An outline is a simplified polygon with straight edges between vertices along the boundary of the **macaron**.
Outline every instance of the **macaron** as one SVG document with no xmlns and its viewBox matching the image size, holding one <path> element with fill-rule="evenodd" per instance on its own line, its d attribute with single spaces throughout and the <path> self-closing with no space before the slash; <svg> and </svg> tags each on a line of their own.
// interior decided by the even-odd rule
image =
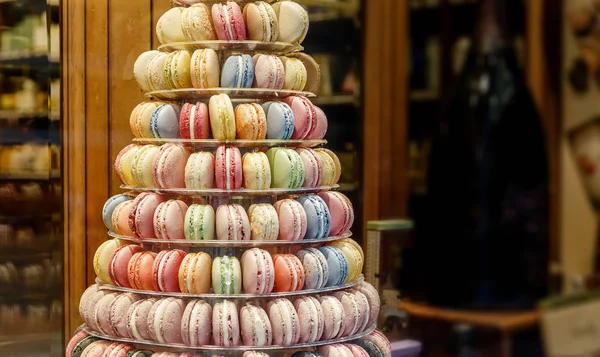
<svg viewBox="0 0 600 357">
<path fill-rule="evenodd" d="M 277 41 L 279 28 L 277 17 L 271 5 L 263 1 L 255 1 L 257 2 L 247 4 L 243 10 L 243 15 L 246 26 L 248 39 L 250 40 L 266 42 L 272 42 Z"/>
<path fill-rule="evenodd" d="M 285 72 L 284 80 L 283 89 L 299 91 L 303 90 L 306 85 L 307 79 L 307 71 L 303 63 L 298 59 L 289 57 L 282 56 L 280 59 L 284 66 L 284 74 Z"/>
<path fill-rule="evenodd" d="M 324 139 L 328 129 L 328 120 L 326 115 L 322 109 L 317 106 L 313 106 L 317 115 L 316 125 L 311 132 L 307 137 L 308 140 L 320 140 Z"/>
<path fill-rule="evenodd" d="M 208 88 L 214 88 L 219 87 L 220 75 L 221 71 L 219 57 L 215 50 L 211 49 L 200 49 L 193 52 L 190 63 L 190 73 L 192 85 L 195 88 L 203 89 Z"/>
<path fill-rule="evenodd" d="M 235 108 L 236 130 L 236 135 L 238 139 L 247 140 L 263 140 L 266 138 L 267 128 L 267 122 L 265 113 L 262 106 L 256 103 L 250 103 L 246 104 L 240 104 Z"/>
<path fill-rule="evenodd" d="M 165 144 L 161 146 L 159 155 L 155 159 L 153 164 L 154 182 L 156 187 L 169 189 L 170 188 L 181 188 L 185 187 L 185 166 L 190 155 L 190 151 L 181 145 L 175 144 Z"/>
<path fill-rule="evenodd" d="M 148 92 L 152 90 L 149 81 L 149 77 L 147 73 L 148 64 L 158 55 L 162 53 L 154 49 L 149 51 L 146 51 L 139 55 L 134 64 L 133 71 L 134 77 L 138 85 L 143 92 Z"/>
<path fill-rule="evenodd" d="M 221 73 L 221 87 L 226 88 L 251 88 L 255 77 L 255 69 L 252 57 L 246 54 L 234 55 L 227 58 L 223 65 Z"/>
<path fill-rule="evenodd" d="M 345 330 L 345 323 L 343 306 L 341 302 L 333 296 L 329 295 L 324 295 L 319 297 L 319 301 L 321 305 L 324 315 L 324 327 L 321 341 L 333 340 L 342 337 Z"/>
<path fill-rule="evenodd" d="M 107 294 L 109 290 L 100 290 L 96 284 L 93 284 L 86 289 L 82 295 L 80 299 L 79 308 L 79 312 L 82 319 L 92 330 L 99 330 L 98 326 L 96 326 L 94 312 L 95 314 L 95 307 L 99 300 Z"/>
<path fill-rule="evenodd" d="M 296 351 L 290 356 L 293 357 L 322 357 L 324 356 L 320 353 L 312 351 Z"/>
<path fill-rule="evenodd" d="M 126 357 L 127 353 L 133 349 L 133 346 L 129 344 L 120 342 L 114 342 L 108 346 L 104 352 L 103 351 L 102 357 Z"/>
<path fill-rule="evenodd" d="M 127 316 L 127 330 L 129 338 L 137 340 L 144 340 L 148 341 L 151 340 L 150 331 L 150 326 L 148 323 L 148 316 L 152 307 L 158 300 L 154 298 L 148 298 L 146 299 L 142 299 L 135 302 L 130 306 L 126 314 Z"/>
<path fill-rule="evenodd" d="M 178 356 L 176 357 L 202 357 L 201 355 L 185 352 L 183 353 L 182 353 Z"/>
<path fill-rule="evenodd" d="M 269 355 L 267 353 L 259 351 L 244 351 L 244 354 L 243 352 L 242 357 L 269 357 Z"/>
<path fill-rule="evenodd" d="M 256 152 L 251 152 L 245 153 L 242 159 L 243 176 L 244 186 L 246 189 L 261 190 L 269 189 L 271 185 L 271 171 L 268 158 L 266 154 L 257 150 Z"/>
<path fill-rule="evenodd" d="M 302 289 L 304 285 L 304 269 L 300 260 L 294 254 L 275 254 L 273 257 L 273 262 L 275 270 L 275 282 L 273 291 L 278 292 L 284 292 L 297 291 Z"/>
<path fill-rule="evenodd" d="M 182 16 L 184 11 L 184 7 L 173 7 L 162 15 L 157 22 L 156 27 L 156 34 L 161 44 L 166 44 L 176 42 L 182 42 L 187 40 L 182 28 Z"/>
<path fill-rule="evenodd" d="M 109 307 L 113 300 L 117 298 L 119 294 L 115 292 L 104 295 L 99 301 L 98 301 L 94 309 L 94 326 L 97 327 L 97 331 L 106 336 L 110 336 L 111 330 L 109 318 Z"/>
<path fill-rule="evenodd" d="M 307 231 L 304 239 L 322 239 L 326 238 L 330 235 L 331 219 L 329 210 L 326 204 L 322 198 L 314 194 L 302 196 L 297 199 L 303 207 L 306 213 L 307 219 Z"/>
<path fill-rule="evenodd" d="M 150 119 L 155 109 L 162 105 L 166 104 L 165 102 L 157 101 L 146 101 L 137 105 L 133 110 L 130 116 L 130 128 L 133 135 L 137 138 L 151 138 L 152 134 L 150 130 Z"/>
<path fill-rule="evenodd" d="M 286 56 L 299 59 L 304 65 L 306 69 L 307 73 L 307 80 L 305 85 L 304 90 L 309 92 L 318 93 L 320 86 L 320 81 L 321 73 L 319 64 L 315 61 L 313 57 L 303 52 L 298 52 L 290 54 Z"/>
<path fill-rule="evenodd" d="M 357 303 L 360 307 L 360 309 L 364 312 L 362 315 L 361 324 L 356 332 L 362 332 L 366 330 L 366 329 L 370 327 L 369 323 L 369 319 L 371 314 L 371 308 L 369 304 L 369 301 L 364 294 L 357 290 L 353 289 L 348 289 L 347 292 L 353 294 Z"/>
<path fill-rule="evenodd" d="M 126 357 L 149 357 L 153 356 L 154 353 L 151 351 L 147 350 L 143 350 L 133 349 L 134 350 L 130 350 L 126 355 Z"/>
<path fill-rule="evenodd" d="M 124 148 L 120 151 L 115 160 L 114 167 L 115 173 L 122 183 L 129 186 L 135 186 L 135 182 L 133 178 L 131 170 L 133 159 L 138 151 L 142 146 L 134 144 L 129 144 Z"/>
<path fill-rule="evenodd" d="M 352 343 L 357 345 L 362 348 L 367 352 L 369 356 L 376 357 L 385 357 L 384 353 L 379 346 L 378 346 L 373 342 L 369 340 L 363 339 L 358 339 L 353 341 L 352 342 Z"/>
<path fill-rule="evenodd" d="M 136 253 L 143 251 L 143 248 L 137 245 L 128 244 L 117 248 L 113 253 L 110 259 L 108 270 L 110 278 L 115 285 L 122 287 L 131 288 L 128 277 L 127 268 L 130 260 L 132 256 Z"/>
<path fill-rule="evenodd" d="M 110 261 L 114 252 L 123 244 L 120 240 L 116 239 L 112 239 L 106 241 L 99 246 L 96 251 L 94 255 L 93 262 L 93 267 L 96 274 L 99 279 L 103 282 L 109 284 L 114 284 L 110 277 L 109 270 Z"/>
<path fill-rule="evenodd" d="M 306 36 L 309 26 L 309 21 L 308 12 L 300 5 L 291 1 L 284 1 L 273 4 L 273 8 L 277 16 L 279 27 L 279 35 L 278 40 L 282 42 L 297 43 L 299 44 L 303 42 Z"/>
<path fill-rule="evenodd" d="M 186 255 L 185 251 L 177 249 L 165 250 L 159 252 L 154 261 L 152 269 L 153 273 L 153 288 L 155 291 L 170 292 L 180 292 L 178 274 L 182 261 Z"/>
<path fill-rule="evenodd" d="M 307 217 L 303 207 L 298 201 L 291 199 L 283 199 L 275 203 L 274 206 L 278 216 L 279 228 L 279 235 L 278 239 L 292 241 L 303 239 L 306 234 L 307 228 Z"/>
<path fill-rule="evenodd" d="M 146 251 L 135 253 L 129 261 L 127 270 L 128 274 L 129 283 L 133 289 L 152 291 L 154 289 L 153 280 L 153 267 L 155 259 L 157 255 L 155 252 Z"/>
<path fill-rule="evenodd" d="M 238 294 L 241 292 L 242 282 L 242 274 L 239 260 L 234 256 L 226 256 L 219 256 L 214 258 L 212 266 L 212 286 L 215 294 Z"/>
<path fill-rule="evenodd" d="M 184 220 L 188 207 L 186 203 L 180 200 L 169 200 L 159 204 L 154 213 L 154 227 L 155 237 L 158 239 L 173 240 L 184 239 Z"/>
<path fill-rule="evenodd" d="M 377 321 L 381 306 L 380 297 L 378 292 L 369 282 L 363 282 L 353 287 L 358 291 L 365 295 L 369 303 L 370 309 L 369 319 L 367 326 L 369 327 L 374 325 Z"/>
<path fill-rule="evenodd" d="M 363 265 L 364 261 L 360 250 L 353 244 L 349 243 L 350 239 L 339 242 L 334 242 L 334 244 L 330 244 L 330 246 L 340 249 L 346 258 L 348 263 L 348 276 L 345 283 L 348 283 L 354 281 L 359 277 L 362 272 Z"/>
<path fill-rule="evenodd" d="M 155 237 L 154 224 L 154 214 L 159 205 L 167 199 L 163 196 L 155 193 L 143 192 L 138 195 L 133 201 L 131 209 L 129 211 L 129 227 L 134 237 L 141 238 L 150 238 Z"/>
<path fill-rule="evenodd" d="M 298 314 L 300 327 L 300 336 L 299 343 L 313 343 L 320 340 L 322 336 L 324 328 L 324 313 L 320 302 L 313 296 L 298 297 L 294 302 L 294 306 Z"/>
<path fill-rule="evenodd" d="M 243 275 L 243 279 L 242 283 L 245 294 L 267 294 L 272 292 L 275 280 L 275 269 L 271 255 L 267 251 L 257 248 L 251 248 L 244 252 L 241 259 L 241 266 Z"/>
<path fill-rule="evenodd" d="M 160 151 L 160 147 L 153 145 L 143 145 L 137 152 L 134 157 L 131 166 L 131 173 L 136 187 L 146 187 L 151 188 L 155 187 L 153 176 L 153 163 Z"/>
<path fill-rule="evenodd" d="M 162 343 L 168 343 L 173 344 L 182 343 L 181 328 L 183 314 L 185 307 L 184 300 L 171 297 L 159 299 L 152 307 L 148 315 L 149 333 L 151 340 Z"/>
<path fill-rule="evenodd" d="M 107 313 L 109 323 L 110 335 L 112 336 L 128 338 L 127 312 L 133 303 L 139 300 L 138 296 L 130 293 L 124 293 L 119 295 L 109 304 Z"/>
<path fill-rule="evenodd" d="M 284 85 L 285 75 L 285 68 L 278 56 L 258 54 L 252 57 L 254 64 L 254 79 L 253 86 L 254 88 L 277 89 L 282 89 Z"/>
<path fill-rule="evenodd" d="M 287 298 L 278 298 L 267 302 L 267 310 L 273 331 L 273 345 L 284 346 L 288 346 L 293 344 L 297 344 L 300 338 L 300 322 L 296 311 L 292 303 Z"/>
<path fill-rule="evenodd" d="M 170 352 L 155 352 L 157 353 L 153 353 L 151 357 L 180 357 L 178 353 Z"/>
<path fill-rule="evenodd" d="M 211 97 L 209 101 L 209 109 L 211 129 L 213 137 L 217 140 L 234 140 L 236 135 L 235 116 L 233 106 L 231 100 L 227 94 L 219 94 Z"/>
<path fill-rule="evenodd" d="M 303 289 L 307 290 L 310 289 L 321 289 L 327 286 L 326 285 L 329 277 L 329 271 L 327 261 L 324 255 L 317 248 L 305 248 L 295 253 L 303 265 L 305 276 Z"/>
<path fill-rule="evenodd" d="M 361 305 L 357 300 L 354 294 L 344 291 L 338 291 L 332 294 L 336 298 L 341 302 L 344 310 L 344 323 L 345 327 L 343 335 L 346 337 L 351 336 L 359 332 L 362 325 L 366 318 L 368 321 L 369 308 Z"/>
<path fill-rule="evenodd" d="M 211 325 L 212 313 L 212 308 L 210 304 L 203 300 L 199 299 L 194 299 L 189 301 L 183 313 L 181 324 L 181 332 L 183 343 L 189 346 L 198 347 L 210 344 L 212 333 Z"/>
<path fill-rule="evenodd" d="M 80 331 L 71 338 L 66 347 L 66 351 L 65 356 L 68 357 L 80 357 L 84 349 L 92 343 L 98 340 L 97 338 L 90 335 L 84 331 Z"/>
<path fill-rule="evenodd" d="M 182 108 L 179 121 L 179 134 L 182 139 L 208 139 L 210 135 L 210 126 L 208 106 L 205 103 L 199 102 L 195 104 L 185 103 Z"/>
<path fill-rule="evenodd" d="M 252 204 L 248 210 L 248 214 L 251 230 L 251 240 L 277 240 L 279 233 L 279 224 L 277 211 L 275 209 L 272 204 Z"/>
<path fill-rule="evenodd" d="M 236 41 L 245 40 L 247 36 L 242 10 L 236 2 L 230 1 L 224 4 L 214 4 L 212 8 L 212 18 L 217 37 L 220 40 L 227 41 L 238 40 Z"/>
<path fill-rule="evenodd" d="M 216 187 L 220 189 L 233 190 L 241 189 L 243 180 L 243 176 L 242 159 L 241 154 L 238 148 L 233 146 L 219 146 L 216 151 L 215 156 L 215 175 Z"/>
<path fill-rule="evenodd" d="M 332 185 L 336 184 L 339 182 L 342 170 L 340 161 L 336 154 L 332 151 L 328 149 L 324 148 L 319 148 L 314 150 L 317 152 L 322 154 L 326 154 L 333 160 L 334 168 L 334 172 L 335 171 Z"/>
<path fill-rule="evenodd" d="M 359 346 L 351 343 L 343 344 L 352 352 L 353 356 L 354 357 L 370 357 L 370 356 L 366 350 Z"/>
<path fill-rule="evenodd" d="M 230 204 L 228 205 L 222 205 L 217 208 L 216 215 L 216 235 L 218 240 L 231 240 L 235 241 L 242 240 L 250 240 L 251 236 L 250 223 L 246 212 L 242 206 L 238 204 Z"/>
<path fill-rule="evenodd" d="M 317 350 L 320 353 L 325 357 L 354 357 L 354 356 L 350 348 L 349 348 L 344 344 L 332 344 L 318 347 Z"/>
<path fill-rule="evenodd" d="M 179 119 L 181 111 L 181 106 L 174 104 L 163 104 L 155 108 L 151 115 L 149 122 L 149 127 L 153 138 L 179 138 Z"/>
<path fill-rule="evenodd" d="M 240 342 L 240 327 L 238 314 L 238 310 L 234 302 L 227 300 L 223 300 L 214 304 L 213 309 L 212 323 L 213 343 L 218 346 L 238 346 Z"/>
<path fill-rule="evenodd" d="M 109 231 L 114 231 L 114 227 L 112 223 L 112 219 L 113 213 L 116 207 L 120 204 L 124 202 L 133 200 L 134 196 L 127 194 L 117 194 L 117 195 L 110 197 L 105 203 L 103 207 L 102 214 L 102 218 L 104 223 L 106 227 Z"/>
<path fill-rule="evenodd" d="M 383 353 L 384 357 L 392 357 L 392 351 L 391 344 L 388 338 L 379 330 L 375 330 L 368 335 L 361 338 L 365 340 L 373 342 Z"/>
<path fill-rule="evenodd" d="M 294 130 L 294 116 L 291 108 L 287 103 L 281 102 L 267 102 L 262 105 L 266 116 L 266 139 L 290 139 Z"/>
<path fill-rule="evenodd" d="M 301 187 L 304 181 L 304 166 L 300 155 L 294 150 L 286 148 L 270 148 L 266 153 L 269 160 L 272 180 L 271 187 L 276 188 L 297 188 Z"/>
<path fill-rule="evenodd" d="M 168 54 L 163 52 L 160 52 L 153 57 L 149 62 L 146 68 L 146 74 L 148 83 L 151 91 L 156 91 L 168 89 L 164 69 Z"/>
<path fill-rule="evenodd" d="M 334 236 L 338 236 L 345 232 L 349 231 L 354 221 L 354 211 L 351 203 L 347 196 L 334 191 L 320 193 L 319 195 L 327 205 L 331 216 L 331 228 L 330 235 Z"/>
<path fill-rule="evenodd" d="M 212 16 L 210 8 L 206 4 L 198 3 L 184 9 L 181 16 L 181 28 L 183 33 L 188 41 L 195 41 L 216 40 L 217 38 L 212 21 Z"/>
<path fill-rule="evenodd" d="M 170 53 L 165 61 L 164 66 L 165 78 L 168 89 L 173 89 L 190 88 L 192 87 L 190 71 L 191 53 L 185 50 L 181 50 L 179 51 L 175 51 Z"/>
<path fill-rule="evenodd" d="M 334 247 L 328 246 L 324 246 L 319 249 L 323 254 L 327 260 L 329 272 L 329 276 L 328 281 L 326 286 L 339 286 L 343 284 L 346 280 L 348 276 L 348 263 L 347 259 L 344 255 L 340 249 Z"/>
<path fill-rule="evenodd" d="M 215 176 L 215 162 L 214 155 L 210 152 L 200 151 L 192 154 L 189 156 L 185 169 L 185 187 L 189 189 L 200 189 L 213 188 L 215 184 L 214 182 Z"/>
<path fill-rule="evenodd" d="M 307 98 L 299 96 L 291 96 L 283 99 L 283 101 L 289 105 L 292 110 L 294 117 L 294 131 L 291 138 L 294 139 L 303 140 L 310 136 L 316 126 L 317 118 L 317 113 L 315 107 Z"/>
<path fill-rule="evenodd" d="M 243 346 L 255 346 L 259 347 L 266 346 L 270 346 L 272 343 L 273 334 L 271 324 L 268 315 L 262 307 L 248 303 L 240 309 L 240 333 Z"/>
<path fill-rule="evenodd" d="M 317 187 L 321 185 L 323 169 L 322 166 L 323 166 L 321 156 L 311 149 L 305 148 L 296 149 L 300 156 L 304 165 L 305 171 L 305 177 L 302 187 Z"/>
<path fill-rule="evenodd" d="M 101 340 L 97 340 L 90 344 L 82 351 L 81 356 L 82 357 L 102 357 L 104 353 L 104 352 L 111 343 L 109 341 Z"/>
<path fill-rule="evenodd" d="M 189 253 L 185 256 L 180 265 L 178 275 L 179 283 L 179 287 L 182 293 L 193 294 L 204 294 L 209 292 L 211 284 L 211 279 L 212 259 L 206 252 L 199 252 L 197 253 Z"/>
<path fill-rule="evenodd" d="M 184 219 L 184 235 L 186 240 L 213 240 L 215 236 L 215 213 L 213 207 L 208 205 L 193 204 L 189 206 Z"/>
</svg>

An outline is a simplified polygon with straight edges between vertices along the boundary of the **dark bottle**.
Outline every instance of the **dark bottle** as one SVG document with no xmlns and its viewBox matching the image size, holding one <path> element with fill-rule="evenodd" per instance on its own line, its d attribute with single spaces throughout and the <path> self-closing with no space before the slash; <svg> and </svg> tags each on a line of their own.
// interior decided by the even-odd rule
<svg viewBox="0 0 600 357">
<path fill-rule="evenodd" d="M 438 132 L 433 140 L 426 205 L 428 216 L 416 226 L 422 230 L 417 239 L 417 246 L 420 253 L 426 298 L 435 305 L 469 308 L 530 308 L 547 293 L 549 176 L 545 137 L 540 116 L 525 83 L 513 46 L 507 32 L 506 0 L 483 0 L 481 7 L 474 41 L 452 99 L 444 109 Z"/>
<path fill-rule="evenodd" d="M 453 326 L 452 332 L 454 352 L 453 351 L 452 356 L 457 357 L 479 357 L 475 344 L 475 330 L 473 326 L 466 324 L 460 324 Z"/>
</svg>

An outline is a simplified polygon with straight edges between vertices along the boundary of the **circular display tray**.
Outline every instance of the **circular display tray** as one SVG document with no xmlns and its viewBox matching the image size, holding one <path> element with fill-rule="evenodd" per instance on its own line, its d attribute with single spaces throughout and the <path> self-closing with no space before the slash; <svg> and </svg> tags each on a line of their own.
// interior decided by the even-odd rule
<svg viewBox="0 0 600 357">
<path fill-rule="evenodd" d="M 195 41 L 175 42 L 161 45 L 157 49 L 164 52 L 170 52 L 178 50 L 212 49 L 216 51 L 226 52 L 251 52 L 249 53 L 259 52 L 264 54 L 283 55 L 294 52 L 298 52 L 303 50 L 302 45 L 284 42 L 267 42 L 247 40 L 239 41 L 206 40 L 204 41 Z"/>
<path fill-rule="evenodd" d="M 243 351 L 247 350 L 260 351 L 287 350 L 292 350 L 303 349 L 320 346 L 348 342 L 368 335 L 375 330 L 375 325 L 374 325 L 359 333 L 350 336 L 337 339 L 320 341 L 312 343 L 305 343 L 292 345 L 266 346 L 225 346 L 205 345 L 201 347 L 194 347 L 181 344 L 176 344 L 160 343 L 151 341 L 128 339 L 130 338 L 119 338 L 105 335 L 95 331 L 84 325 L 84 329 L 88 334 L 101 339 L 119 342 L 150 346 L 156 346 L 188 351 L 216 351 L 220 352 L 225 351 Z"/>
<path fill-rule="evenodd" d="M 349 289 L 363 282 L 365 277 L 361 274 L 360 277 L 354 281 L 347 284 L 319 289 L 303 290 L 291 292 L 281 292 L 265 294 L 216 294 L 212 293 L 200 294 L 194 294 L 167 292 L 161 292 L 145 290 L 140 290 L 115 286 L 113 285 L 103 283 L 97 277 L 96 282 L 100 290 L 106 290 L 124 293 L 131 293 L 139 295 L 146 295 L 154 297 L 158 296 L 165 297 L 187 298 L 206 299 L 230 299 L 245 300 L 268 299 L 300 296 L 315 295 Z"/>
<path fill-rule="evenodd" d="M 171 5 L 174 6 L 190 6 L 194 4 L 203 3 L 216 3 L 223 2 L 223 0 L 171 0 Z M 256 1 L 257 0 L 229 0 L 227 1 L 232 1 L 237 3 L 239 4 L 243 4 Z M 280 0 L 262 0 L 268 3 L 273 3 L 278 1 Z"/>
<path fill-rule="evenodd" d="M 168 143 L 182 144 L 183 146 L 202 148 L 216 148 L 223 145 L 228 145 L 235 146 L 239 148 L 259 148 L 282 147 L 287 147 L 310 148 L 321 146 L 327 144 L 327 140 L 280 140 L 276 139 L 254 140 L 227 140 L 205 139 L 185 139 L 175 138 L 171 139 L 157 138 L 134 138 L 133 142 L 137 144 L 147 144 L 160 145 Z"/>
<path fill-rule="evenodd" d="M 230 96 L 232 100 L 244 100 L 253 101 L 271 99 L 281 99 L 290 96 L 316 97 L 315 93 L 303 91 L 270 89 L 262 88 L 208 88 L 204 89 L 194 88 L 182 88 L 184 89 L 162 90 L 149 92 L 145 93 L 147 97 L 153 97 L 158 99 L 171 100 L 194 100 L 209 99 L 212 95 L 225 94 Z"/>
<path fill-rule="evenodd" d="M 292 241 L 280 240 L 254 240 L 238 241 L 216 240 L 168 240 L 152 238 L 138 238 L 120 235 L 110 230 L 108 233 L 110 237 L 134 243 L 165 244 L 170 246 L 189 247 L 222 248 L 228 247 L 237 248 L 243 248 L 283 246 L 319 245 L 338 240 L 351 237 L 353 235 L 350 231 L 338 236 L 333 236 L 322 239 L 312 239 Z"/>
<path fill-rule="evenodd" d="M 154 188 L 121 185 L 120 188 L 124 190 L 139 192 L 152 192 L 164 195 L 179 196 L 202 196 L 225 197 L 245 197 L 262 196 L 299 195 L 328 191 L 339 187 L 340 185 L 301 188 L 293 189 L 283 188 L 285 189 L 274 188 L 263 190 L 255 190 L 247 189 L 231 190 L 211 188 L 212 189 L 196 189 L 176 188 L 172 189 Z"/>
</svg>

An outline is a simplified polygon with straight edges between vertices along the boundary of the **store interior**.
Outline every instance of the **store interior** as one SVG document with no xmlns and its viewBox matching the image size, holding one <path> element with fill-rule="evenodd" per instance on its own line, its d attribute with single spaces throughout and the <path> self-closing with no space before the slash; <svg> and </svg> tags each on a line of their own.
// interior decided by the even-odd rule
<svg viewBox="0 0 600 357">
<path fill-rule="evenodd" d="M 361 279 L 375 287 L 382 302 L 376 326 L 392 342 L 390 356 L 456 357 L 587 356 L 600 351 L 598 287 L 600 280 L 598 225 L 600 142 L 598 94 L 600 89 L 600 0 L 291 0 L 306 9 L 310 25 L 306 36 L 289 53 L 266 46 L 264 51 L 284 56 L 300 50 L 315 60 L 320 78 L 309 92 L 311 104 L 320 108 L 328 120 L 324 142 L 281 144 L 331 149 L 341 169 L 332 188 L 350 201 L 354 217 L 348 237 L 361 246 Z M 89 1 L 61 0 L 0 0 L 0 356 L 65 356 L 65 347 L 87 319 L 81 315 L 81 297 L 89 286 L 102 283 L 97 266 L 97 254 L 105 242 L 127 234 L 108 232 L 104 215 L 108 198 L 131 191 L 115 165 L 129 144 L 163 144 L 169 141 L 135 141 L 130 122 L 134 108 L 144 101 L 210 102 L 205 94 L 183 98 L 145 94 L 133 69 L 141 54 L 151 50 L 173 53 L 156 27 L 168 10 L 199 3 L 211 5 L 227 1 L 181 0 Z M 268 203 L 322 191 L 288 191 L 261 195 L 214 193 L 215 202 Z M 517 93 L 516 121 L 493 116 L 496 102 L 485 95 L 490 89 L 500 91 L 500 107 Z M 478 158 L 498 149 L 491 168 L 458 158 L 472 149 Z M 263 102 L 289 95 L 246 94 L 230 91 L 232 99 Z M 480 122 L 507 121 L 499 140 L 480 127 Z M 494 188 L 481 182 L 497 182 L 486 175 L 509 181 L 506 197 L 494 197 Z M 259 54 L 261 50 L 233 48 L 221 43 L 216 47 L 223 63 L 225 55 L 242 53 Z M 523 193 L 512 185 L 522 177 L 539 179 Z M 245 152 L 251 144 L 268 154 L 269 146 L 231 141 Z M 149 242 L 149 250 L 189 248 Z M 291 351 L 264 350 L 271 357 L 292 355 Z M 272 246 L 272 253 L 294 253 L 294 248 Z M 184 192 L 178 198 L 189 196 L 185 204 L 198 203 L 197 197 Z M 488 139 L 493 142 L 493 149 L 476 151 Z M 451 127 L 482 131 L 457 134 Z M 212 355 L 214 350 L 199 348 L 197 355 Z M 469 103 L 470 109 L 452 106 L 460 100 Z M 488 43 L 501 49 L 489 56 Z M 496 210 L 502 210 L 500 224 L 493 219 Z M 234 349 L 224 355 L 241 356 L 243 351 Z M 253 1 L 235 0 L 242 8 Z M 271 5 L 289 0 L 269 0 Z"/>
</svg>

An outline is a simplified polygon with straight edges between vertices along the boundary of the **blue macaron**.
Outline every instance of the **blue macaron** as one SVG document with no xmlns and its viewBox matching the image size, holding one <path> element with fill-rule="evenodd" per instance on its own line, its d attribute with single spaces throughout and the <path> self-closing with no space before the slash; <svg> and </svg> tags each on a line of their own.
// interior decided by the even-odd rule
<svg viewBox="0 0 600 357">
<path fill-rule="evenodd" d="M 266 139 L 290 139 L 294 130 L 294 117 L 292 109 L 287 103 L 281 102 L 267 102 L 262 105 L 266 115 L 267 127 Z"/>
<path fill-rule="evenodd" d="M 327 261 L 329 273 L 328 280 L 326 286 L 339 286 L 343 284 L 346 280 L 348 276 L 348 263 L 346 258 L 340 249 L 330 246 L 324 246 L 318 249 L 325 257 Z"/>
<path fill-rule="evenodd" d="M 222 68 L 221 75 L 221 87 L 228 88 L 251 88 L 254 80 L 254 63 L 251 56 L 244 54 L 240 55 L 230 56 L 225 62 Z"/>
<path fill-rule="evenodd" d="M 124 194 L 117 194 L 117 195 L 110 197 L 106 202 L 103 208 L 102 213 L 102 218 L 104 223 L 108 230 L 113 231 L 115 230 L 112 224 L 112 215 L 114 210 L 120 203 L 134 199 L 134 197 L 130 195 Z"/>
<path fill-rule="evenodd" d="M 323 239 L 329 237 L 331 222 L 331 217 L 330 212 L 324 200 L 320 197 L 314 194 L 299 197 L 298 200 L 302 205 L 306 213 L 307 219 L 307 231 L 304 239 Z"/>
<path fill-rule="evenodd" d="M 385 355 L 381 349 L 374 343 L 371 341 L 363 339 L 358 339 L 351 342 L 353 344 L 355 344 L 361 347 L 367 352 L 370 357 L 384 357 Z"/>
<path fill-rule="evenodd" d="M 154 138 L 179 138 L 179 121 L 181 110 L 181 106 L 174 104 L 165 104 L 159 106 L 152 112 L 149 123 L 150 132 Z"/>
</svg>

